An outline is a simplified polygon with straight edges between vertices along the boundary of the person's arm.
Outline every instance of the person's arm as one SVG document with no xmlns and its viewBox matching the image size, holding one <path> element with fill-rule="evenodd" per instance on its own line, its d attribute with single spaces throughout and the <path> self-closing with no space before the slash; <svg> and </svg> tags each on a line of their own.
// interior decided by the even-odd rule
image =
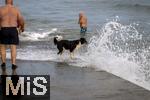
<svg viewBox="0 0 150 100">
<path fill-rule="evenodd" d="M 1 16 L 2 18 L 1 13 L 1 6 L 0 9 L 0 30 L 1 28 Z"/>
<path fill-rule="evenodd" d="M 86 16 L 86 26 L 88 26 L 88 20 Z"/>
<path fill-rule="evenodd" d="M 81 19 L 80 15 L 79 17 L 78 24 L 80 24 Z"/>
<path fill-rule="evenodd" d="M 17 17 L 18 21 L 18 28 L 23 32 L 24 32 L 24 28 L 25 24 L 24 19 L 19 10 L 18 11 Z"/>
</svg>

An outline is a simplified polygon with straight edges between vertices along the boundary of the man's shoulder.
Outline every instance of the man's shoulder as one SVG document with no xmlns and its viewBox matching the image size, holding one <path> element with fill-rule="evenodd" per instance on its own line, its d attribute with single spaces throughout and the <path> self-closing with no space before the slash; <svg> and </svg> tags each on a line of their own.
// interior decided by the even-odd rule
<svg viewBox="0 0 150 100">
<path fill-rule="evenodd" d="M 9 7 L 8 6 L 0 6 L 0 9 L 4 9 Z M 14 6 L 11 6 L 12 8 L 18 10 L 18 8 Z"/>
<path fill-rule="evenodd" d="M 4 6 L 0 6 L 0 12 L 1 14 L 4 8 Z"/>
<path fill-rule="evenodd" d="M 5 8 L 5 6 L 0 6 L 0 10 Z"/>
<path fill-rule="evenodd" d="M 14 6 L 13 6 L 15 10 L 19 13 L 20 11 L 18 7 Z"/>
<path fill-rule="evenodd" d="M 11 7 L 16 10 L 18 11 L 19 10 L 18 7 L 12 5 Z"/>
</svg>

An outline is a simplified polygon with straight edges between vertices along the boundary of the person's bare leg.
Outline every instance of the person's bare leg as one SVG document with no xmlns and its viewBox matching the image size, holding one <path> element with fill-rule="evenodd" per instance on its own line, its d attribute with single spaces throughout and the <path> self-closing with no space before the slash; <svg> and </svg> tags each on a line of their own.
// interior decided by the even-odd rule
<svg viewBox="0 0 150 100">
<path fill-rule="evenodd" d="M 1 59 L 2 63 L 6 63 L 6 46 L 2 44 L 1 43 L 0 47 Z"/>
<path fill-rule="evenodd" d="M 16 45 L 10 45 L 11 53 L 11 61 L 13 65 L 16 65 Z"/>
</svg>

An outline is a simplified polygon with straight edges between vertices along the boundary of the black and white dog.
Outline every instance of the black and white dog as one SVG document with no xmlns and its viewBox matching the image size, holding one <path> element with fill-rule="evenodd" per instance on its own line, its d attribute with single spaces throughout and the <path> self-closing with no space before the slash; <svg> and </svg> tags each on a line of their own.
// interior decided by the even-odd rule
<svg viewBox="0 0 150 100">
<path fill-rule="evenodd" d="M 87 44 L 87 42 L 85 38 L 81 38 L 78 40 L 73 40 L 71 41 L 67 40 L 63 40 L 63 37 L 58 35 L 54 37 L 54 44 L 57 45 L 57 49 L 60 51 L 56 54 L 62 55 L 62 54 L 64 50 L 69 50 L 70 51 L 70 55 L 71 59 L 72 59 L 74 55 L 74 51 L 75 49 L 78 50 L 83 44 Z"/>
</svg>

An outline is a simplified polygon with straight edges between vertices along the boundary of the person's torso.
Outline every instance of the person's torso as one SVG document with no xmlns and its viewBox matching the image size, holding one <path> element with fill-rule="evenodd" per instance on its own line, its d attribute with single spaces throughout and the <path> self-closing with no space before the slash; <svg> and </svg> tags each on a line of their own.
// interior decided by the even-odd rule
<svg viewBox="0 0 150 100">
<path fill-rule="evenodd" d="M 80 27 L 87 27 L 87 18 L 86 17 L 82 17 L 80 20 Z"/>
<path fill-rule="evenodd" d="M 14 6 L 10 6 L 6 5 L 7 6 L 2 7 L 1 14 L 1 27 L 17 27 L 17 13 L 18 13 L 15 7 Z"/>
</svg>

